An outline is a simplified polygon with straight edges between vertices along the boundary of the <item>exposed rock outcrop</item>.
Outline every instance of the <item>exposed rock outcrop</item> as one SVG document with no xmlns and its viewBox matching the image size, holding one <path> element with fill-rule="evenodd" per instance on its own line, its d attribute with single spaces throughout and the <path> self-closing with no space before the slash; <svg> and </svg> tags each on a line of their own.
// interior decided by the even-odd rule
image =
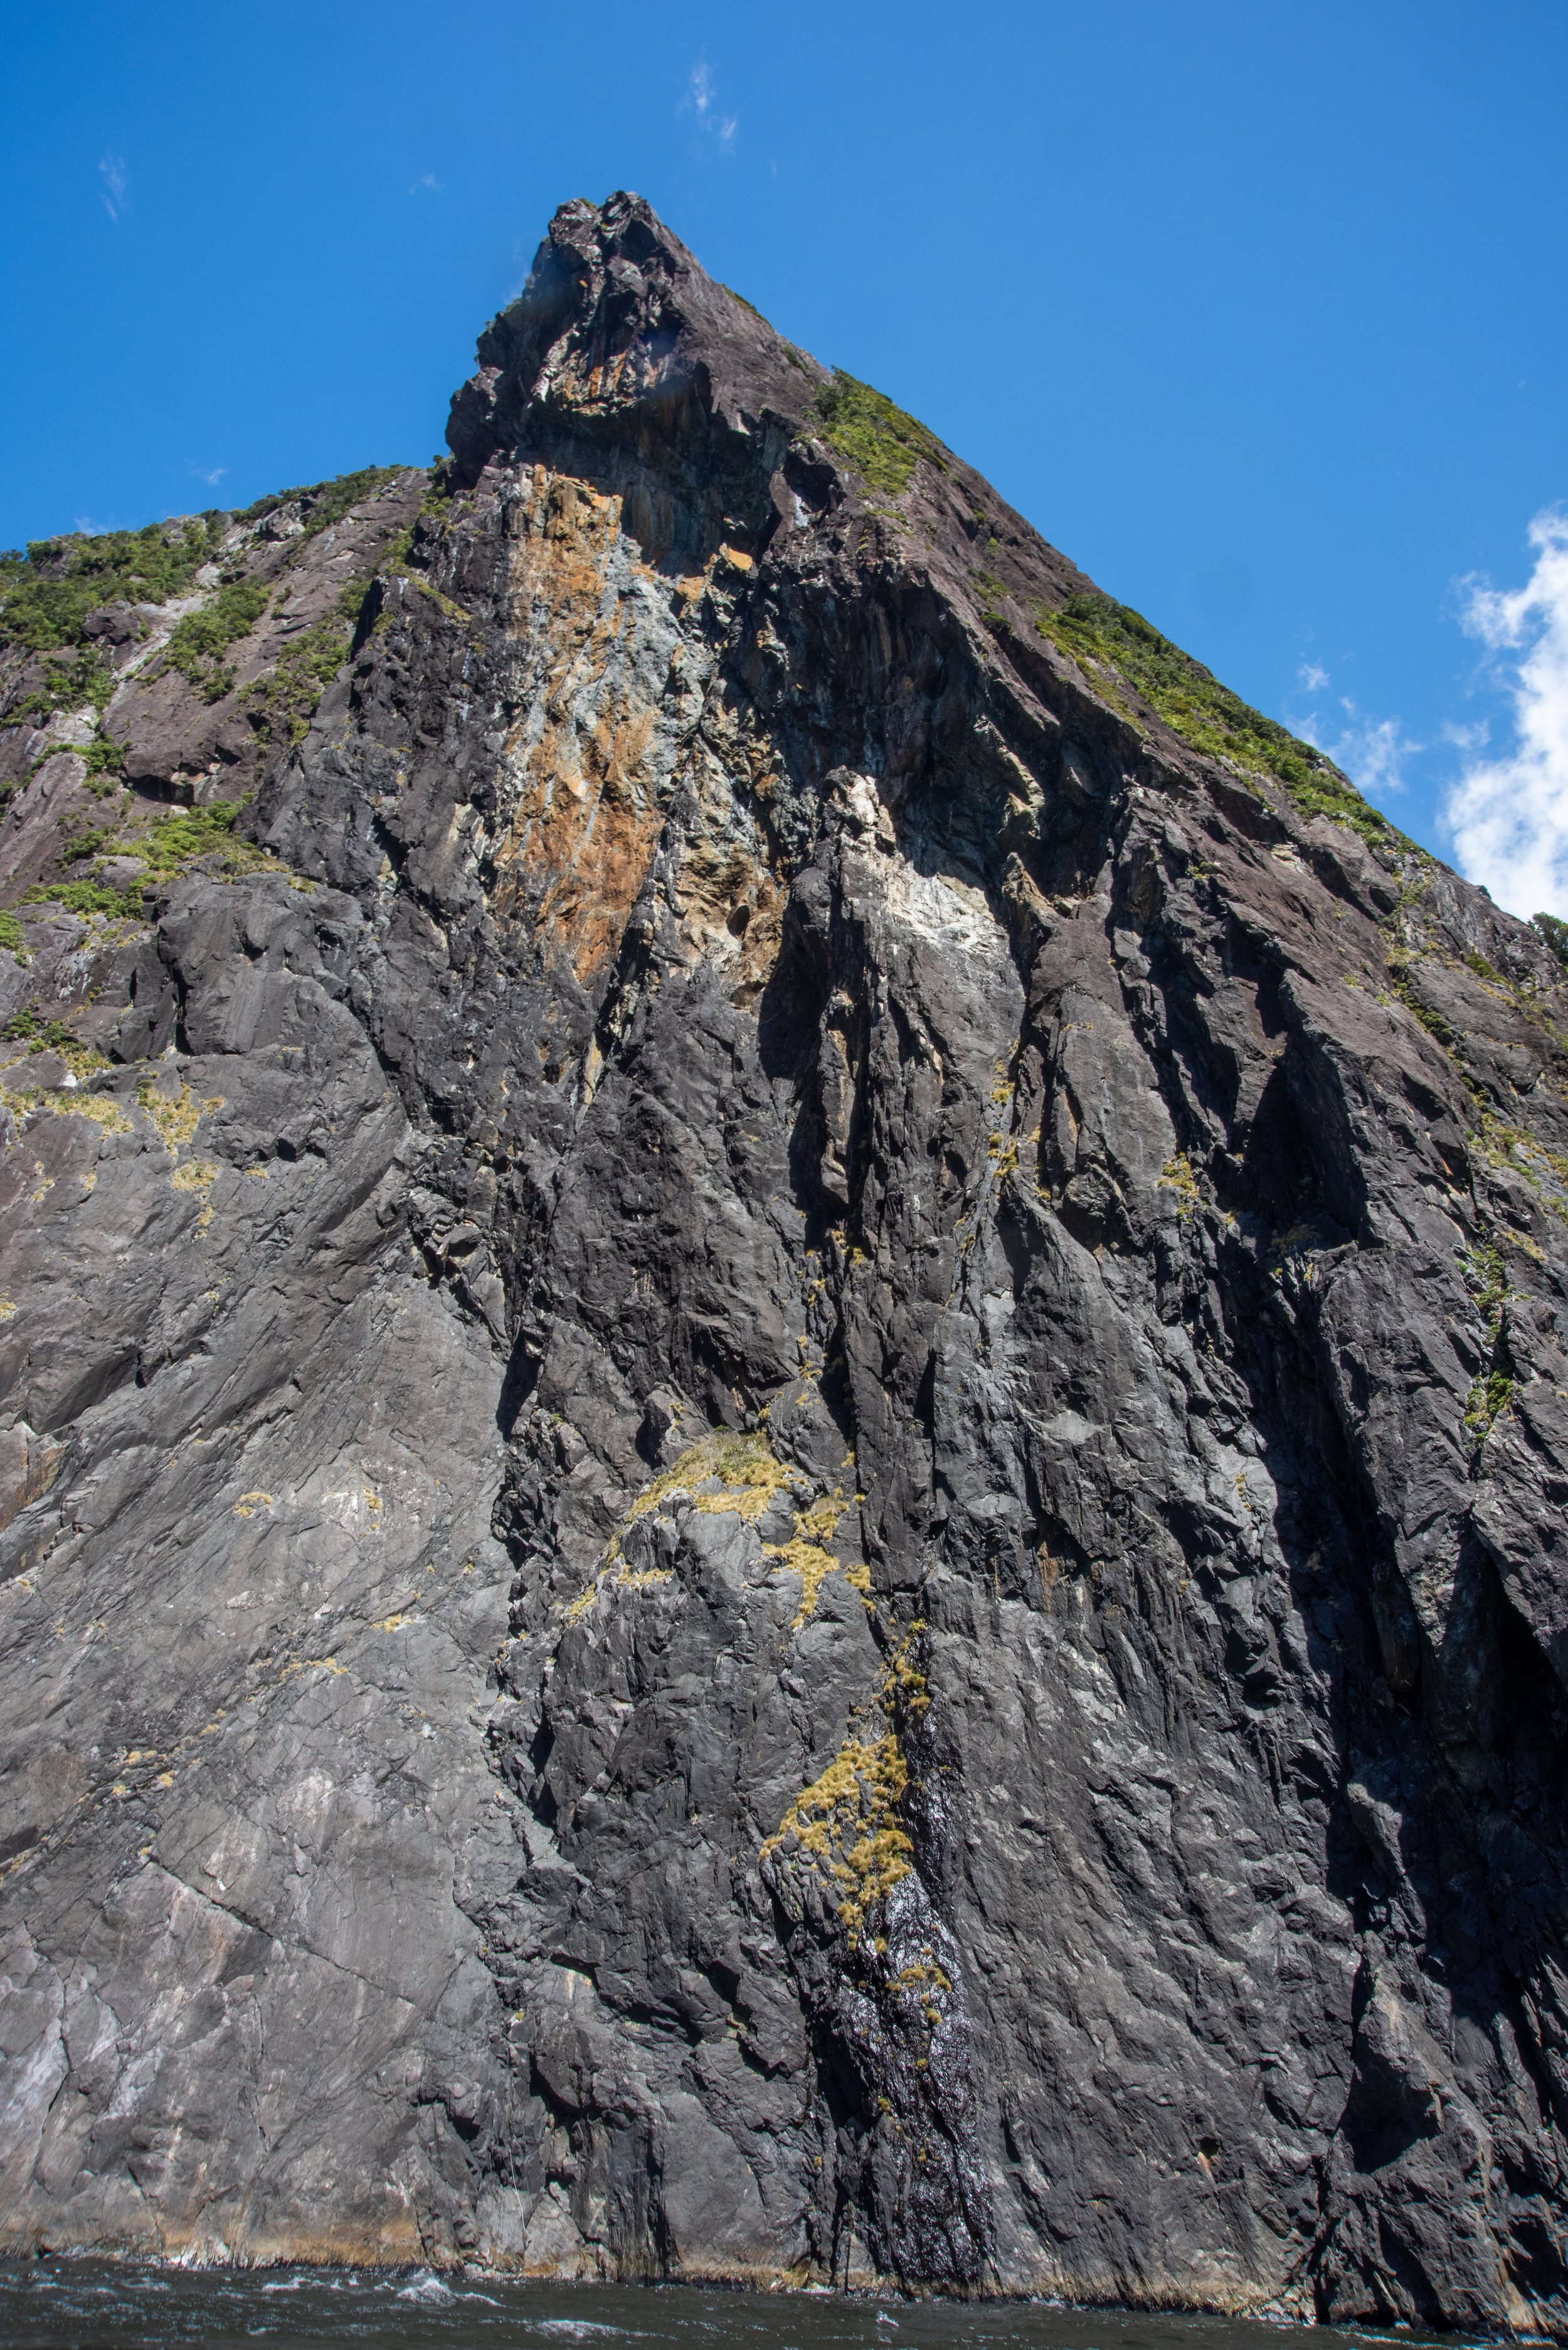
<svg viewBox="0 0 1568 2350">
<path fill-rule="evenodd" d="M 16 733 L 0 865 L 13 879 L 3 1251 L 4 2241 L 374 2259 L 479 2257 L 557 2273 L 791 2276 L 1563 2330 L 1568 2017 L 1563 1929 L 1568 993 L 1551 944 L 1391 832 L 1339 777 L 1106 598 L 911 419 L 789 346 L 629 197 L 566 206 L 453 408 L 449 467 L 375 476 L 353 498 L 202 520 L 173 601 L 120 594 L 40 647 L 3 590 Z M 70 546 L 35 557 L 26 594 L 77 577 Z"/>
</svg>

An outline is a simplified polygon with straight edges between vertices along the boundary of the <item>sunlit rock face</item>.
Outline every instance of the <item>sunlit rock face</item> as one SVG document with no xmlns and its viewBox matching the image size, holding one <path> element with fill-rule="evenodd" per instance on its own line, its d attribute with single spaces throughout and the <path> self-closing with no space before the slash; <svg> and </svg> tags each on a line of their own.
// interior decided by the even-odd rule
<svg viewBox="0 0 1568 2350">
<path fill-rule="evenodd" d="M 1568 2037 L 1563 1851 L 1568 996 L 1551 945 L 1391 832 L 1337 777 L 1106 598 L 913 421 L 787 344 L 630 197 L 566 206 L 453 406 L 449 465 L 214 519 L 170 592 L 93 615 L 96 701 L 39 712 L 48 651 L 0 637 L 8 765 L 3 1261 L 3 2241 L 248 2258 L 482 2260 L 552 2275 L 825 2280 L 1561 2330 Z M 243 629 L 204 653 L 182 618 L 228 613 Z"/>
</svg>

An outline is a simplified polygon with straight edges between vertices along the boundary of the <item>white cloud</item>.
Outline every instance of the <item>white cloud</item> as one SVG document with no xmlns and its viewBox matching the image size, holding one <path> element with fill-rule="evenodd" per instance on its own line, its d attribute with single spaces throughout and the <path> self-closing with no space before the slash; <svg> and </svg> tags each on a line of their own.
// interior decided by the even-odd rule
<svg viewBox="0 0 1568 2350">
<path fill-rule="evenodd" d="M 209 470 L 199 465 L 192 464 L 190 469 L 195 477 L 204 482 L 213 488 L 223 476 L 228 469 L 221 464 Z"/>
<path fill-rule="evenodd" d="M 130 182 L 130 175 L 123 160 L 110 153 L 106 153 L 100 161 L 99 171 L 103 182 L 101 199 L 111 221 L 117 219 L 123 209 Z"/>
<path fill-rule="evenodd" d="M 1469 724 L 1461 724 L 1456 722 L 1445 722 L 1440 730 L 1441 737 L 1444 742 L 1464 752 L 1472 752 L 1486 747 L 1490 738 L 1490 726 L 1483 718 Z"/>
<path fill-rule="evenodd" d="M 426 171 L 410 182 L 408 192 L 410 195 L 421 192 L 442 192 L 442 185 L 432 172 Z"/>
<path fill-rule="evenodd" d="M 1317 709 L 1290 721 L 1295 732 L 1331 758 L 1368 796 L 1402 792 L 1406 787 L 1404 764 L 1424 747 L 1407 736 L 1399 718 L 1376 719 L 1362 711 L 1352 698 L 1335 695 L 1336 714 L 1325 719 Z M 1308 662 L 1298 671 L 1299 685 L 1309 694 L 1320 693 L 1330 682 L 1330 673 L 1320 664 Z"/>
<path fill-rule="evenodd" d="M 738 118 L 720 113 L 717 103 L 718 93 L 706 60 L 700 60 L 690 75 L 687 95 L 680 110 L 694 112 L 701 128 L 714 137 L 721 149 L 726 151 L 732 150 L 738 130 Z"/>
<path fill-rule="evenodd" d="M 1545 910 L 1568 918 L 1568 510 L 1555 507 L 1536 515 L 1528 534 L 1537 559 L 1530 578 L 1519 590 L 1500 591 L 1477 579 L 1462 582 L 1462 626 L 1487 647 L 1493 670 L 1512 704 L 1513 748 L 1502 757 L 1467 767 L 1446 798 L 1444 816 L 1462 871 L 1487 887 L 1499 903 L 1525 917 Z"/>
</svg>

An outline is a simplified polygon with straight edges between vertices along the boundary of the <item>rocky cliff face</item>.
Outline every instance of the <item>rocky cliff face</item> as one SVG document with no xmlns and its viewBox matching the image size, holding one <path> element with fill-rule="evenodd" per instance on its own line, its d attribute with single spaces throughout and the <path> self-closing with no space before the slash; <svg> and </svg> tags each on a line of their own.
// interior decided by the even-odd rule
<svg viewBox="0 0 1568 2350">
<path fill-rule="evenodd" d="M 1563 1940 L 1568 993 L 1551 944 L 1391 832 L 1338 776 L 1104 597 L 910 418 L 787 345 L 629 197 L 558 213 L 523 298 L 487 330 L 437 473 L 390 471 L 127 541 L 38 548 L 0 587 L 10 705 L 3 1194 L 4 2241 L 267 2256 L 492 2261 L 555 2272 L 848 2280 L 1563 2329 L 1568 1982 Z"/>
</svg>

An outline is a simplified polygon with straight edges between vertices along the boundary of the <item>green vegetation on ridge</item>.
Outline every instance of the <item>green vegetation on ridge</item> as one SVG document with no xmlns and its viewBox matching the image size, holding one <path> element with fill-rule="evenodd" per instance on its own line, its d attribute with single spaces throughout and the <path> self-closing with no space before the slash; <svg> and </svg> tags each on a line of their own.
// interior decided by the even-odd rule
<svg viewBox="0 0 1568 2350">
<path fill-rule="evenodd" d="M 832 382 L 818 390 L 815 405 L 823 440 L 863 474 L 869 486 L 893 497 L 903 494 L 921 457 L 944 468 L 940 444 L 927 428 L 880 392 L 845 371 L 836 370 Z"/>
<path fill-rule="evenodd" d="M 350 510 L 408 469 L 398 466 L 369 466 L 309 486 L 297 486 L 265 495 L 231 517 L 239 524 L 253 524 L 287 503 L 299 502 L 304 526 L 303 538 L 309 539 L 344 518 Z"/>
<path fill-rule="evenodd" d="M 47 653 L 84 645 L 83 624 L 91 612 L 113 601 L 161 605 L 190 591 L 202 567 L 214 559 L 232 524 L 252 524 L 291 501 L 300 504 L 303 543 L 343 519 L 350 510 L 407 469 L 370 466 L 311 485 L 271 493 L 235 515 L 210 509 L 200 515 L 130 531 L 65 535 L 29 543 L 25 550 L 0 551 L 0 641 Z M 185 655 L 199 667 L 245 630 L 229 626 L 239 607 L 230 604 L 214 632 L 184 640 Z M 254 593 L 244 583 L 230 583 L 218 596 Z M 93 699 L 99 686 L 83 676 L 81 699 Z M 181 624 L 182 629 L 209 619 L 205 611 Z M 66 706 L 50 685 L 50 707 Z M 244 626 L 259 616 L 259 604 Z"/>
<path fill-rule="evenodd" d="M 43 652 L 83 644 L 83 624 L 89 613 L 112 601 L 163 603 L 190 589 L 200 568 L 213 557 L 228 525 L 228 516 L 213 511 L 178 524 L 152 525 L 135 532 L 119 531 L 31 542 L 26 549 L 0 553 L 0 640 Z"/>
<path fill-rule="evenodd" d="M 63 911 L 85 918 L 99 915 L 109 919 L 136 920 L 140 918 L 140 894 L 118 890 L 96 880 L 86 879 L 34 885 L 24 892 L 18 902 L 23 905 L 57 905 Z"/>
<path fill-rule="evenodd" d="M 1323 815 L 1355 830 L 1369 844 L 1390 848 L 1410 845 L 1322 754 L 1245 702 L 1133 609 L 1096 593 L 1075 596 L 1060 608 L 1035 607 L 1035 619 L 1042 634 L 1085 671 L 1096 689 L 1126 712 L 1116 687 L 1119 680 L 1132 688 L 1179 737 L 1198 751 L 1244 770 L 1265 773 L 1282 784 L 1303 815 Z"/>
<path fill-rule="evenodd" d="M 141 920 L 141 894 L 147 884 L 169 881 L 197 859 L 216 850 L 234 850 L 244 863 L 263 868 L 270 863 L 263 852 L 232 841 L 233 829 L 243 803 L 222 802 L 170 813 L 142 830 L 119 830 L 111 825 L 66 837 L 63 846 L 68 862 L 79 863 L 90 857 L 96 861 L 94 877 L 35 884 L 22 894 L 20 904 L 53 904 L 72 914 L 126 920 Z M 135 859 L 144 868 L 141 876 L 119 888 L 98 877 L 99 859 Z"/>
<path fill-rule="evenodd" d="M 157 819 L 146 831 L 121 837 L 119 853 L 138 857 L 145 865 L 150 879 L 160 880 L 170 879 L 195 858 L 227 846 L 242 803 L 221 802 L 178 811 Z"/>
</svg>

